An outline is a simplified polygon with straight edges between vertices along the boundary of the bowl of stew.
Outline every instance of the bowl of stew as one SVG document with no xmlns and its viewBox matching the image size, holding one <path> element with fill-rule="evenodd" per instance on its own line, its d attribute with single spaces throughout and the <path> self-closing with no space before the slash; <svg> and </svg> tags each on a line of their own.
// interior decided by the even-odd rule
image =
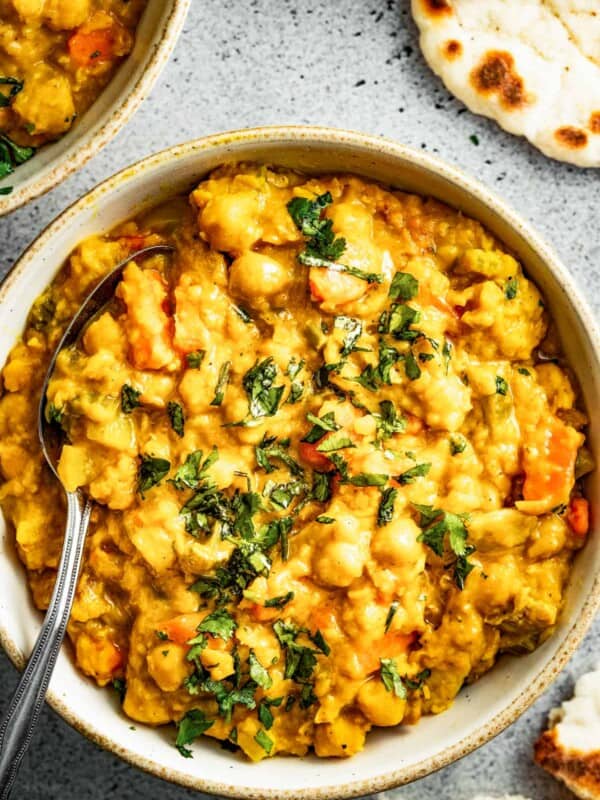
<svg viewBox="0 0 600 800">
<path fill-rule="evenodd" d="M 7 213 L 50 189 L 83 164 L 112 138 L 127 121 L 149 92 L 165 64 L 181 30 L 189 4 L 188 0 L 170 0 L 166 3 L 153 0 L 132 0 L 126 3 L 115 0 L 50 0 L 31 3 L 24 0 L 5 0 L 2 5 L 0 25 L 0 215 Z"/>
<path fill-rule="evenodd" d="M 78 344 L 61 353 L 48 392 L 48 415 L 66 434 L 58 471 L 65 486 L 87 492 L 95 502 L 84 564 L 65 646 L 50 688 L 49 701 L 65 719 L 108 750 L 164 778 L 211 793 L 240 797 L 346 797 L 375 792 L 411 781 L 456 760 L 504 729 L 547 687 L 579 643 L 599 604 L 598 555 L 594 549 L 597 437 L 587 413 L 598 391 L 598 333 L 567 269 L 527 225 L 476 182 L 431 157 L 379 138 L 324 128 L 286 127 L 232 132 L 194 141 L 150 157 L 99 185 L 50 225 L 15 265 L 0 293 L 3 314 L 0 464 L 4 546 L 0 574 L 7 588 L 0 606 L 0 637 L 13 663 L 22 666 L 49 598 L 62 534 L 62 489 L 45 471 L 33 429 L 41 379 L 61 332 L 86 294 L 119 260 L 154 244 L 170 244 L 174 253 L 141 257 L 127 266 L 112 303 L 90 323 Z"/>
</svg>

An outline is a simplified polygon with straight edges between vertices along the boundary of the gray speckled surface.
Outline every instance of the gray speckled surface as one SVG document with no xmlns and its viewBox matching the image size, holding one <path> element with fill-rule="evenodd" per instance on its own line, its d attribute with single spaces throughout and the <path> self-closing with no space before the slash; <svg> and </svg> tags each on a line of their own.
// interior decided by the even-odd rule
<svg viewBox="0 0 600 800">
<path fill-rule="evenodd" d="M 596 311 L 600 310 L 600 236 L 597 223 L 600 204 L 600 174 L 550 161 L 529 146 L 465 110 L 430 72 L 419 53 L 416 33 L 409 16 L 408 0 L 196 0 L 175 53 L 157 87 L 133 121 L 86 169 L 46 196 L 0 221 L 0 267 L 4 273 L 33 236 L 72 200 L 117 169 L 149 153 L 189 138 L 232 128 L 275 123 L 327 124 L 385 135 L 436 154 L 475 175 L 524 214 L 555 247 L 572 270 Z M 531 764 L 531 745 L 550 707 L 570 692 L 574 678 L 594 663 L 600 624 L 596 625 L 572 661 L 548 693 L 511 728 L 478 751 L 450 767 L 415 784 L 381 795 L 389 800 L 451 800 L 486 793 L 518 792 L 537 800 L 566 800 L 570 795 Z M 198 795 L 138 772 L 83 739 L 50 711 L 46 711 L 19 779 L 14 797 L 32 800 L 66 800 L 156 797 L 170 800 Z M 16 674 L 3 655 L 0 659 L 0 707 L 4 706 L 16 683 Z M 478 146 L 469 138 L 476 134 Z"/>
</svg>

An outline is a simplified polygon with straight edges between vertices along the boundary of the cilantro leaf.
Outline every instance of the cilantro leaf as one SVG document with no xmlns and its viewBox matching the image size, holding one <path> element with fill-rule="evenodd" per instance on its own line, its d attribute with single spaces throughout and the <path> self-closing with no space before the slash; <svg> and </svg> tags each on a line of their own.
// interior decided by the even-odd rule
<svg viewBox="0 0 600 800">
<path fill-rule="evenodd" d="M 406 699 L 407 693 L 403 680 L 399 674 L 395 659 L 391 658 L 380 658 L 380 671 L 381 679 L 387 691 L 402 699 Z"/>
<path fill-rule="evenodd" d="M 463 453 L 467 446 L 467 442 L 465 438 L 462 434 L 458 434 L 450 436 L 450 451 L 452 456 Z"/>
<path fill-rule="evenodd" d="M 386 474 L 368 473 L 357 473 L 355 476 L 344 478 L 342 482 L 361 487 L 381 487 L 385 485 L 390 477 Z"/>
<path fill-rule="evenodd" d="M 196 489 L 199 485 L 205 474 L 208 470 L 218 459 L 218 449 L 214 445 L 211 452 L 202 463 L 203 454 L 203 450 L 197 450 L 188 454 L 185 461 L 177 470 L 174 477 L 171 481 L 177 490 L 181 491 L 187 488 L 192 489 Z"/>
<path fill-rule="evenodd" d="M 215 722 L 206 719 L 204 712 L 198 709 L 192 709 L 186 713 L 184 717 L 177 723 L 177 731 L 176 746 L 183 757 L 188 758 L 192 758 L 192 751 L 186 746 L 205 733 Z"/>
<path fill-rule="evenodd" d="M 496 393 L 503 396 L 506 396 L 508 392 L 508 384 L 506 380 L 502 377 L 497 375 L 495 381 Z"/>
<path fill-rule="evenodd" d="M 411 380 L 417 380 L 422 375 L 421 370 L 418 365 L 413 353 L 410 349 L 404 356 L 404 363 L 406 376 Z"/>
<path fill-rule="evenodd" d="M 255 457 L 258 465 L 268 473 L 273 472 L 276 468 L 270 459 L 276 459 L 285 464 L 293 475 L 299 476 L 303 475 L 303 470 L 300 466 L 288 453 L 289 441 L 285 442 L 283 440 L 277 441 L 276 437 L 269 437 L 266 433 L 259 444 L 255 446 Z"/>
<path fill-rule="evenodd" d="M 57 407 L 54 403 L 51 402 L 46 405 L 45 412 L 45 416 L 46 420 L 49 424 L 61 426 L 64 418 L 64 408 Z"/>
<path fill-rule="evenodd" d="M 507 300 L 511 300 L 515 298 L 517 294 L 518 290 L 518 282 L 517 278 L 510 276 L 506 282 L 504 288 L 504 294 Z"/>
<path fill-rule="evenodd" d="M 380 333 L 388 333 L 398 340 L 404 341 L 413 342 L 423 336 L 422 332 L 413 329 L 411 326 L 419 321 L 421 317 L 420 312 L 410 306 L 402 304 L 393 304 L 389 312 L 384 312 L 380 317 L 378 329 Z"/>
<path fill-rule="evenodd" d="M 278 408 L 285 386 L 273 386 L 277 373 L 277 368 L 272 357 L 268 357 L 261 362 L 257 361 L 253 367 L 244 375 L 243 385 L 248 397 L 250 415 L 255 419 L 274 415 Z"/>
<path fill-rule="evenodd" d="M 399 601 L 393 601 L 391 604 L 386 617 L 385 625 L 384 630 L 386 634 L 389 631 L 391 624 L 399 606 Z"/>
<path fill-rule="evenodd" d="M 205 350 L 197 350 L 187 354 L 186 359 L 188 367 L 194 369 L 199 369 L 203 361 L 206 354 Z"/>
<path fill-rule="evenodd" d="M 184 416 L 183 407 L 178 403 L 173 401 L 169 401 L 167 407 L 167 411 L 170 423 L 173 430 L 179 437 L 183 437 L 184 433 L 185 418 Z"/>
<path fill-rule="evenodd" d="M 417 478 L 426 476 L 429 472 L 431 468 L 431 463 L 420 463 L 402 473 L 395 478 L 401 485 L 413 484 Z"/>
<path fill-rule="evenodd" d="M 380 414 L 374 414 L 377 421 L 377 441 L 382 442 L 397 433 L 405 432 L 407 422 L 405 417 L 398 414 L 392 401 L 384 400 L 379 403 Z"/>
<path fill-rule="evenodd" d="M 260 687 L 264 689 L 269 689 L 272 685 L 273 681 L 265 667 L 260 662 L 251 648 L 248 655 L 249 672 L 250 678 Z"/>
<path fill-rule="evenodd" d="M 134 408 L 139 407 L 140 403 L 139 399 L 142 393 L 141 391 L 135 389 L 128 384 L 124 384 L 121 389 L 120 398 L 120 404 L 122 412 L 126 414 L 130 414 Z"/>
<path fill-rule="evenodd" d="M 465 524 L 465 515 L 459 515 L 429 506 L 413 504 L 420 514 L 419 526 L 423 529 L 418 539 L 429 547 L 441 558 L 444 554 L 444 546 L 446 539 L 449 548 L 456 557 L 454 568 L 454 574 L 455 582 L 459 589 L 463 589 L 467 576 L 475 566 L 467 559 L 475 550 L 474 546 L 467 543 L 468 533 Z"/>
<path fill-rule="evenodd" d="M 146 491 L 159 483 L 169 472 L 171 465 L 168 460 L 144 454 L 141 457 L 141 462 L 138 473 L 138 490 L 143 498 L 145 490 Z"/>
<path fill-rule="evenodd" d="M 343 449 L 352 448 L 356 447 L 355 443 L 342 431 L 337 431 L 330 434 L 317 445 L 316 450 L 322 453 L 329 453 Z"/>
<path fill-rule="evenodd" d="M 289 602 L 294 598 L 294 591 L 290 591 L 284 595 L 271 598 L 265 601 L 264 606 L 266 608 L 282 608 Z"/>
<path fill-rule="evenodd" d="M 334 412 L 328 412 L 321 418 L 317 417 L 310 412 L 306 414 L 308 421 L 313 423 L 313 426 L 306 436 L 301 441 L 309 443 L 314 443 L 321 439 L 327 432 L 336 432 L 340 427 L 335 420 Z"/>
<path fill-rule="evenodd" d="M 272 751 L 273 747 L 273 742 L 271 739 L 263 729 L 260 729 L 256 734 L 254 738 L 257 743 L 264 749 L 266 753 L 270 755 Z"/>
<path fill-rule="evenodd" d="M 413 299 L 418 293 L 419 282 L 414 276 L 409 273 L 401 272 L 396 272 L 390 286 L 389 293 L 389 297 L 395 300 L 407 301 Z"/>
<path fill-rule="evenodd" d="M 223 363 L 220 369 L 214 396 L 210 404 L 212 406 L 220 406 L 223 402 L 225 391 L 229 382 L 230 377 L 231 365 L 230 360 Z"/>
<path fill-rule="evenodd" d="M 335 518 L 324 515 L 320 515 L 316 517 L 315 521 L 320 524 L 332 524 L 337 521 L 336 520 Z"/>
<path fill-rule="evenodd" d="M 225 609 L 217 609 L 205 617 L 201 623 L 197 627 L 197 632 L 209 633 L 226 641 L 232 637 L 237 627 L 237 624 L 229 612 Z"/>
<path fill-rule="evenodd" d="M 395 501 L 398 494 L 398 490 L 392 487 L 386 487 L 382 492 L 377 514 L 377 525 L 381 527 L 387 525 L 393 517 Z"/>
<path fill-rule="evenodd" d="M 335 318 L 334 325 L 335 329 L 343 329 L 349 333 L 344 339 L 340 355 L 344 357 L 348 356 L 352 351 L 356 349 L 356 344 L 362 333 L 363 329 L 361 321 L 351 317 L 340 315 Z"/>
</svg>

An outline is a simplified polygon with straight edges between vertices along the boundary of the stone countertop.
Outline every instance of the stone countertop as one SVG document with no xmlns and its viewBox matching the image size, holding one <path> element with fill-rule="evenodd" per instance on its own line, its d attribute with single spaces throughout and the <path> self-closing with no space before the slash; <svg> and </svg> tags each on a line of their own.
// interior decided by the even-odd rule
<svg viewBox="0 0 600 800">
<path fill-rule="evenodd" d="M 145 155 L 181 141 L 222 130 L 274 123 L 324 124 L 388 136 L 413 147 L 423 149 L 467 170 L 513 205 L 554 245 L 577 279 L 595 311 L 600 310 L 600 237 L 597 223 L 600 200 L 600 174 L 551 161 L 523 141 L 509 135 L 490 122 L 468 112 L 429 70 L 420 54 L 407 0 L 195 0 L 179 43 L 156 88 L 129 125 L 91 163 L 52 192 L 0 221 L 2 244 L 0 267 L 3 274 L 33 237 L 65 207 L 100 180 Z M 595 663 L 594 647 L 600 635 L 598 623 L 550 691 L 503 734 L 463 760 L 416 783 L 378 796 L 387 800 L 467 800 L 480 792 L 519 793 L 537 800 L 567 800 L 571 795 L 531 763 L 531 747 L 550 707 L 570 693 L 575 678 Z M 17 800 L 136 800 L 145 796 L 166 800 L 201 796 L 139 772 L 84 739 L 46 709 L 13 794 Z M 0 656 L 0 707 L 4 707 L 15 685 L 17 675 L 4 656 Z"/>
</svg>

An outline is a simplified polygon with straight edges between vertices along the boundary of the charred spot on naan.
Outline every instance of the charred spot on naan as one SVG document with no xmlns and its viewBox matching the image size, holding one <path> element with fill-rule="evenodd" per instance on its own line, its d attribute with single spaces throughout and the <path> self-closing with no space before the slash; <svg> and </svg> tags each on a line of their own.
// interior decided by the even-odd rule
<svg viewBox="0 0 600 800">
<path fill-rule="evenodd" d="M 592 133 L 596 134 L 600 134 L 600 111 L 596 111 L 591 114 L 589 122 L 589 128 Z"/>
<path fill-rule="evenodd" d="M 463 51 L 462 43 L 454 39 L 450 39 L 443 44 L 442 49 L 445 55 L 449 60 L 453 60 L 461 56 Z"/>
<path fill-rule="evenodd" d="M 588 139 L 586 132 L 580 128 L 572 126 L 563 126 L 554 131 L 554 138 L 567 148 L 575 150 L 583 148 L 587 145 Z"/>
<path fill-rule="evenodd" d="M 513 110 L 526 104 L 526 94 L 522 77 L 517 73 L 513 56 L 505 51 L 487 51 L 481 63 L 471 71 L 471 81 L 477 90 L 483 94 L 499 94 L 501 104 L 509 110 Z"/>
<path fill-rule="evenodd" d="M 436 17 L 453 14 L 452 4 L 447 0 L 423 0 L 424 12 Z"/>
<path fill-rule="evenodd" d="M 557 740 L 556 729 L 551 729 L 546 731 L 540 736 L 535 745 L 534 756 L 534 761 L 553 775 L 561 779 L 574 791 L 578 788 L 598 793 L 600 789 L 600 752 L 582 753 L 565 749 Z"/>
</svg>

